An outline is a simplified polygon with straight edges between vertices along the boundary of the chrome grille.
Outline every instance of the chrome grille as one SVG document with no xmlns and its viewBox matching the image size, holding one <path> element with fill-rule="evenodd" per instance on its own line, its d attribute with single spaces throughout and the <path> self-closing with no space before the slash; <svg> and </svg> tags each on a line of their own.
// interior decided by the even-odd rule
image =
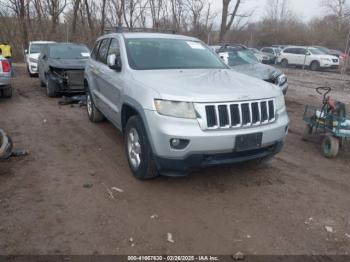
<svg viewBox="0 0 350 262">
<path fill-rule="evenodd" d="M 196 109 L 202 117 L 198 120 L 203 130 L 209 129 L 210 130 L 219 129 L 223 129 L 242 128 L 263 125 L 271 123 L 275 121 L 275 104 L 274 99 L 265 99 L 267 100 L 248 101 L 237 103 L 226 103 L 204 104 L 196 104 Z"/>
</svg>

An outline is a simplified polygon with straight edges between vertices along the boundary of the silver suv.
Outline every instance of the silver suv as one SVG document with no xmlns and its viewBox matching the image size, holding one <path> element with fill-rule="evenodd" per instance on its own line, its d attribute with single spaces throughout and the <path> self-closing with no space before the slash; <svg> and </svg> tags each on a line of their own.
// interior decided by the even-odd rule
<svg viewBox="0 0 350 262">
<path fill-rule="evenodd" d="M 288 130 L 288 118 L 283 94 L 279 87 L 251 77 L 230 70 L 212 50 L 196 38 L 178 35 L 146 33 L 114 33 L 100 37 L 97 41 L 85 70 L 85 83 L 87 98 L 87 113 L 92 122 L 102 121 L 105 117 L 123 132 L 127 157 L 132 172 L 138 179 L 149 179 L 161 174 L 171 176 L 187 174 L 192 168 L 234 163 L 251 160 L 264 160 L 270 158 L 281 150 Z"/>
</svg>

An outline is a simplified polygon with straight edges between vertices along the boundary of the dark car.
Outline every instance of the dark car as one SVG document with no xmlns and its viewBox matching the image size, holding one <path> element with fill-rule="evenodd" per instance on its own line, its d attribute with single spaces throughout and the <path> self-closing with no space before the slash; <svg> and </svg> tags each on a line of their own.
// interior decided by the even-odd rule
<svg viewBox="0 0 350 262">
<path fill-rule="evenodd" d="M 228 45 L 221 47 L 218 51 L 219 56 L 223 59 L 226 64 L 236 71 L 253 77 L 258 78 L 271 83 L 279 86 L 282 90 L 285 95 L 288 89 L 288 82 L 286 77 L 282 71 L 272 66 L 260 63 L 253 53 L 249 49 L 244 46 L 240 45 L 235 45 L 227 46 Z"/>
<path fill-rule="evenodd" d="M 82 44 L 66 43 L 55 43 L 46 45 L 39 57 L 38 64 L 39 79 L 42 86 L 46 86 L 48 96 L 53 97 L 63 93 L 75 93 L 84 91 L 84 73 L 85 65 L 90 56 L 90 52 L 86 45 Z"/>
</svg>

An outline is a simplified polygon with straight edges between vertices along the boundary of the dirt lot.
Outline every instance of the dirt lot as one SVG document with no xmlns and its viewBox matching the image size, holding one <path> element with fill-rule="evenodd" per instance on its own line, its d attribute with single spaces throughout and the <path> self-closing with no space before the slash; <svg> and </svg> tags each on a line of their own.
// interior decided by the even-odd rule
<svg viewBox="0 0 350 262">
<path fill-rule="evenodd" d="M 231 254 L 240 251 L 246 254 L 350 254 L 350 147 L 335 160 L 327 160 L 321 156 L 319 138 L 307 143 L 301 141 L 302 123 L 301 119 L 305 103 L 318 104 L 321 98 L 312 89 L 319 85 L 330 85 L 336 87 L 335 96 L 345 101 L 350 102 L 350 78 L 341 82 L 337 73 L 319 73 L 290 69 L 286 72 L 290 82 L 287 104 L 291 122 L 291 128 L 283 151 L 268 165 L 258 168 L 249 166 L 221 167 L 202 170 L 184 178 L 161 178 L 143 183 L 133 178 L 128 168 L 121 134 L 109 123 L 93 124 L 88 121 L 84 108 L 57 105 L 59 99 L 47 98 L 37 79 L 27 77 L 23 65 L 16 67 L 17 77 L 13 80 L 14 96 L 11 100 L 0 99 L 0 126 L 12 136 L 16 147 L 30 150 L 30 156 L 16 158 L 0 163 L 0 254 L 209 254 Z M 172 233 L 175 243 L 167 242 L 167 233 Z M 112 187 L 122 188 L 124 192 L 116 192 Z M 333 229 L 333 233 L 327 232 L 326 227 Z"/>
</svg>

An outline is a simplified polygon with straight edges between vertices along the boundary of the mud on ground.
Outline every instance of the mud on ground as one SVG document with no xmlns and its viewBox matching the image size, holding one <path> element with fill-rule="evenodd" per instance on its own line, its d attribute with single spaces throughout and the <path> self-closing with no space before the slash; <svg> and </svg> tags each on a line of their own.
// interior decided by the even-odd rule
<svg viewBox="0 0 350 262">
<path fill-rule="evenodd" d="M 336 159 L 330 160 L 321 157 L 320 140 L 316 138 L 308 143 L 301 141 L 302 117 L 305 104 L 319 104 L 321 100 L 312 88 L 322 85 L 329 85 L 335 88 L 334 96 L 350 102 L 349 78 L 339 81 L 340 75 L 332 73 L 320 73 L 291 69 L 285 71 L 291 84 L 286 99 L 291 122 L 290 131 L 284 149 L 271 163 L 262 167 L 242 166 L 220 167 L 200 170 L 185 178 L 161 178 L 145 182 L 134 179 L 130 173 L 124 151 L 122 135 L 109 123 L 94 124 L 89 122 L 84 108 L 58 105 L 58 99 L 48 99 L 37 78 L 29 78 L 23 65 L 17 65 L 17 77 L 13 80 L 14 96 L 11 100 L 0 99 L 0 126 L 10 134 L 17 148 L 24 148 L 30 151 L 30 156 L 16 158 L 0 163 L 0 254 L 232 254 L 239 251 L 248 254 L 350 254 L 350 146 Z M 175 243 L 167 242 L 167 233 L 171 233 Z M 124 192 L 119 192 L 112 187 L 120 188 Z"/>
</svg>

